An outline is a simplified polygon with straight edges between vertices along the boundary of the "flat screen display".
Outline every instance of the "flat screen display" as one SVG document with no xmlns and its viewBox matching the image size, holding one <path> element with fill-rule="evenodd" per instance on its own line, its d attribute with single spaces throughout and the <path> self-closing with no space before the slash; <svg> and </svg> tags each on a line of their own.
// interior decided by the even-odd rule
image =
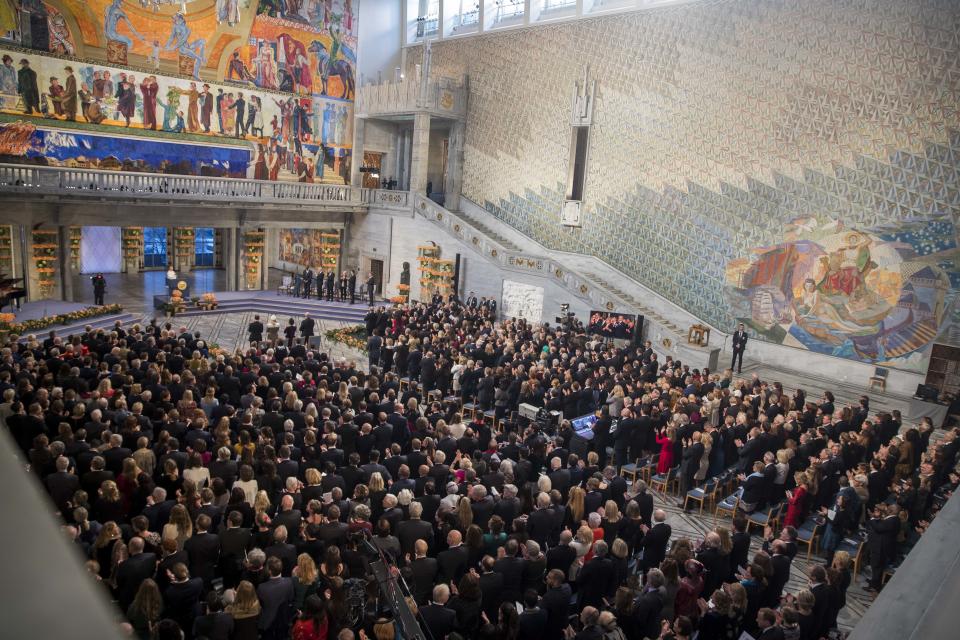
<svg viewBox="0 0 960 640">
<path fill-rule="evenodd" d="M 635 315 L 594 310 L 590 314 L 588 329 L 589 333 L 609 338 L 622 339 L 631 339 L 634 335 L 637 320 Z"/>
</svg>

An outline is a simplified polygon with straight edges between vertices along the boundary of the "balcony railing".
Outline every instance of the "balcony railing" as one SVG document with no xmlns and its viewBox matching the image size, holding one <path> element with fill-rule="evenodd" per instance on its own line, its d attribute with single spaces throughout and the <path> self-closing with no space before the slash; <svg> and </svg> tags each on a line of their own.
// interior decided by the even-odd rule
<svg viewBox="0 0 960 640">
<path fill-rule="evenodd" d="M 428 111 L 432 114 L 445 117 L 464 118 L 466 114 L 466 89 L 462 83 L 450 78 L 442 78 L 428 81 L 425 86 L 419 79 L 411 78 L 396 82 L 387 82 L 362 86 L 358 91 L 357 102 L 357 114 L 365 116 L 410 114 L 419 111 Z"/>
<path fill-rule="evenodd" d="M 350 186 L 306 183 L 275 182 L 241 179 L 121 172 L 88 169 L 15 165 L 0 165 L 0 192 L 81 196 L 153 198 L 167 200 L 214 200 L 324 204 L 358 206 L 362 204 L 361 190 Z"/>
<path fill-rule="evenodd" d="M 405 191 L 378 189 L 362 189 L 361 198 L 362 203 L 372 207 L 399 208 L 405 209 L 409 208 L 409 192 Z"/>
</svg>

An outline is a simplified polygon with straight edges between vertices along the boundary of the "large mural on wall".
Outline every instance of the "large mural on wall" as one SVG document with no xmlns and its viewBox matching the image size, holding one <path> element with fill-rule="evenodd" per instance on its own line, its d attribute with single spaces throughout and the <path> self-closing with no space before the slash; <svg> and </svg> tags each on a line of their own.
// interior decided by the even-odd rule
<svg viewBox="0 0 960 640">
<path fill-rule="evenodd" d="M 356 67 L 356 18 L 352 0 L 106 0 L 19 0 L 0 0 L 0 121 L 28 120 L 44 128 L 61 120 L 65 129 L 194 142 L 225 147 L 241 146 L 249 151 L 249 178 L 343 184 L 349 180 Z M 37 54 L 3 49 L 4 42 L 35 50 Z"/>
<path fill-rule="evenodd" d="M 960 88 L 954 72 L 960 49 L 954 26 L 960 19 L 960 3 L 937 0 L 732 0 L 680 5 L 547 27 L 433 43 L 431 73 L 445 77 L 470 76 L 470 104 L 464 147 L 463 194 L 496 217 L 552 249 L 595 255 L 722 332 L 733 332 L 739 318 L 747 319 L 755 339 L 911 370 L 923 369 L 932 343 L 960 344 L 955 231 L 950 221 L 960 219 Z M 580 229 L 561 225 L 570 143 L 570 94 L 586 68 L 597 87 Z M 412 48 L 407 73 L 420 58 Z M 637 306 L 650 304 L 638 294 Z"/>
<path fill-rule="evenodd" d="M 956 280 L 954 226 L 949 220 L 906 222 L 897 228 L 882 230 L 847 229 L 836 220 L 822 221 L 812 217 L 793 221 L 787 226 L 782 243 L 754 249 L 749 255 L 729 261 L 725 269 L 729 298 L 735 316 L 766 340 L 859 361 L 903 365 L 920 364 L 920 352 L 937 337 L 946 316 L 948 303 L 953 303 L 951 277 Z"/>
<path fill-rule="evenodd" d="M 40 128 L 29 122 L 0 124 L 0 163 L 30 163 L 47 166 L 203 176 L 245 178 L 251 163 L 250 152 L 244 148 L 180 143 L 155 140 L 143 140 L 135 138 Z"/>
</svg>

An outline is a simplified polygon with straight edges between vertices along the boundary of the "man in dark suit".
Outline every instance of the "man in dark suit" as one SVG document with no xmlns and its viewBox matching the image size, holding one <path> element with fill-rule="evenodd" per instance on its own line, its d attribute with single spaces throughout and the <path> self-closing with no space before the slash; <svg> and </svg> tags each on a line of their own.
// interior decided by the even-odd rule
<svg viewBox="0 0 960 640">
<path fill-rule="evenodd" d="M 588 606 L 603 607 L 603 599 L 611 595 L 616 587 L 614 583 L 616 574 L 612 561 L 607 556 L 609 546 L 602 540 L 595 542 L 593 548 L 594 556 L 590 561 L 585 563 L 577 574 L 576 583 L 578 589 L 579 607 L 583 608 Z"/>
<path fill-rule="evenodd" d="M 418 605 L 423 606 L 429 601 L 432 589 L 438 577 L 439 571 L 438 563 L 436 558 L 427 557 L 428 546 L 425 540 L 416 540 L 414 557 L 409 561 L 413 580 L 412 590 L 414 598 Z"/>
<path fill-rule="evenodd" d="M 349 291 L 350 299 L 350 304 L 354 304 L 356 300 L 356 283 L 357 277 L 356 270 L 351 270 L 348 279 L 347 287 Z"/>
<path fill-rule="evenodd" d="M 551 501 L 548 494 L 542 493 L 537 496 L 536 509 L 528 517 L 527 531 L 530 537 L 543 547 L 553 544 L 556 536 L 559 532 L 559 523 L 555 513 L 551 508 Z"/>
<path fill-rule="evenodd" d="M 445 584 L 437 584 L 432 591 L 432 602 L 426 606 L 420 608 L 419 612 L 432 638 L 436 640 L 442 640 L 455 630 L 457 618 L 456 612 L 446 606 L 450 593 L 450 588 Z"/>
<path fill-rule="evenodd" d="M 374 302 L 375 280 L 373 274 L 369 273 L 366 281 L 367 295 L 369 305 L 373 306 Z"/>
<path fill-rule="evenodd" d="M 896 558 L 896 542 L 900 527 L 900 521 L 898 517 L 899 507 L 895 505 L 880 504 L 874 510 L 868 523 L 868 529 L 867 546 L 870 558 L 871 576 L 868 587 L 868 591 L 878 591 L 882 585 L 882 577 L 887 564 Z"/>
<path fill-rule="evenodd" d="M 220 541 L 217 535 L 208 532 L 211 525 L 211 519 L 208 515 L 202 514 L 196 520 L 197 529 L 194 533 L 184 544 L 184 548 L 188 556 L 192 575 L 203 580 L 205 590 L 211 589 L 213 580 L 219 560 L 220 548 Z"/>
<path fill-rule="evenodd" d="M 462 544 L 462 535 L 458 530 L 454 529 L 447 534 L 447 542 L 448 548 L 438 554 L 437 559 L 440 575 L 440 581 L 456 584 L 467 571 L 468 565 L 468 551 Z"/>
<path fill-rule="evenodd" d="M 116 575 L 117 589 L 117 596 L 122 610 L 126 610 L 133 601 L 143 580 L 153 577 L 156 571 L 157 563 L 157 556 L 153 553 L 144 553 L 144 540 L 139 537 L 132 537 L 128 545 L 129 557 L 118 566 Z"/>
<path fill-rule="evenodd" d="M 765 607 L 759 610 L 757 616 L 756 621 L 759 632 L 756 640 L 784 640 L 784 634 L 783 630 L 777 623 L 777 614 L 773 609 Z"/>
<path fill-rule="evenodd" d="M 333 301 L 334 297 L 335 286 L 336 278 L 336 274 L 335 269 L 331 268 L 326 277 L 326 289 L 327 301 Z"/>
<path fill-rule="evenodd" d="M 123 446 L 123 436 L 117 433 L 110 436 L 110 447 L 101 453 L 104 460 L 106 470 L 110 471 L 116 476 L 122 472 L 124 460 L 132 455 L 131 450 Z"/>
<path fill-rule="evenodd" d="M 810 567 L 808 587 L 815 599 L 812 615 L 810 637 L 820 638 L 827 637 L 829 629 L 829 611 L 832 605 L 831 600 L 831 591 L 827 581 L 826 568 L 821 565 L 815 564 Z"/>
<path fill-rule="evenodd" d="M 260 315 L 255 315 L 254 320 L 248 326 L 249 342 L 253 343 L 262 341 L 264 326 L 260 319 Z"/>
<path fill-rule="evenodd" d="M 566 502 L 569 489 L 571 485 L 571 475 L 569 469 L 562 468 L 562 460 L 556 456 L 550 459 L 551 470 L 548 476 L 551 481 L 552 489 L 559 491 L 561 495 L 563 502 Z"/>
<path fill-rule="evenodd" d="M 745 330 L 745 325 L 741 322 L 738 326 L 738 330 L 733 333 L 732 340 L 733 359 L 732 360 L 731 369 L 736 369 L 737 373 L 742 373 L 742 359 L 748 340 L 748 336 Z"/>
<path fill-rule="evenodd" d="M 242 527 L 243 517 L 239 511 L 233 511 L 226 516 L 226 528 L 220 532 L 220 556 L 219 565 L 225 588 L 233 588 L 239 583 L 242 566 L 246 553 L 251 547 L 251 540 L 252 534 L 249 528 Z"/>
<path fill-rule="evenodd" d="M 66 513 L 68 508 L 68 502 L 72 500 L 75 492 L 80 488 L 80 479 L 73 473 L 69 471 L 70 463 L 69 459 L 60 455 L 55 462 L 56 472 L 50 474 L 44 480 L 47 489 L 54 503 L 62 513 Z"/>
<path fill-rule="evenodd" d="M 264 551 L 268 558 L 276 558 L 280 560 L 282 564 L 282 573 L 286 576 L 290 576 L 293 568 L 297 561 L 297 552 L 295 546 L 287 543 L 288 531 L 286 526 L 280 525 L 275 528 L 273 534 L 274 544 L 267 547 Z"/>
<path fill-rule="evenodd" d="M 502 599 L 507 602 L 515 602 L 520 600 L 522 596 L 526 562 L 523 558 L 517 556 L 519 546 L 516 539 L 508 539 L 504 545 L 505 555 L 495 561 L 492 570 L 503 575 L 503 582 Z"/>
<path fill-rule="evenodd" d="M 422 519 L 423 506 L 418 502 L 412 502 L 409 507 L 409 518 L 399 523 L 396 531 L 396 535 L 401 545 L 401 550 L 403 554 L 413 554 L 415 551 L 415 544 L 417 540 L 422 539 L 428 541 L 433 539 L 433 526 L 428 522 Z"/>
<path fill-rule="evenodd" d="M 765 593 L 765 606 L 773 608 L 778 607 L 783 590 L 789 580 L 792 561 L 790 556 L 786 552 L 786 543 L 778 539 L 772 542 L 770 549 L 772 552 L 770 559 L 773 570 L 773 575 L 768 578 L 768 587 Z"/>
<path fill-rule="evenodd" d="M 310 317 L 309 313 L 305 313 L 304 318 L 299 325 L 300 333 L 305 343 L 308 343 L 310 339 L 314 334 L 315 321 Z"/>
<path fill-rule="evenodd" d="M 163 594 L 165 604 L 164 615 L 176 621 L 182 629 L 192 629 L 194 619 L 199 612 L 200 598 L 203 592 L 203 580 L 199 578 L 191 578 L 186 565 L 180 561 L 166 571 L 170 582 Z"/>
<path fill-rule="evenodd" d="M 503 601 L 503 575 L 492 570 L 495 562 L 494 558 L 488 555 L 483 558 L 481 562 L 481 573 L 479 579 L 479 583 L 481 594 L 482 611 L 487 614 L 488 619 L 497 619 L 499 607 Z"/>
<path fill-rule="evenodd" d="M 547 588 L 540 601 L 539 607 L 547 613 L 547 621 L 542 634 L 542 638 L 561 638 L 568 624 L 568 617 L 570 609 L 571 587 L 566 581 L 566 570 L 552 569 L 547 573 L 546 582 Z"/>
<path fill-rule="evenodd" d="M 266 560 L 269 579 L 257 586 L 257 595 L 261 604 L 261 612 L 258 624 L 262 640 L 278 640 L 286 635 L 292 614 L 291 610 L 295 595 L 294 583 L 291 578 L 281 576 L 283 568 L 280 558 L 273 557 Z"/>
<path fill-rule="evenodd" d="M 681 490 L 680 495 L 682 496 L 695 487 L 696 483 L 695 477 L 700 467 L 701 459 L 705 452 L 705 448 L 701 441 L 702 437 L 701 432 L 695 431 L 692 435 L 690 439 L 685 442 L 686 446 L 683 448 L 681 466 Z"/>
<path fill-rule="evenodd" d="M 720 587 L 729 574 L 728 555 L 721 552 L 721 539 L 716 532 L 711 531 L 705 537 L 704 542 L 695 558 L 703 565 L 706 570 L 704 574 L 704 583 L 702 595 L 705 599 L 709 599 L 713 592 Z"/>
<path fill-rule="evenodd" d="M 645 573 L 649 568 L 658 567 L 665 557 L 667 547 L 672 531 L 671 527 L 665 522 L 667 515 L 662 509 L 656 509 L 653 515 L 654 525 L 650 527 L 640 526 L 644 534 L 637 546 L 643 550 L 643 556 L 641 562 L 642 571 Z"/>
</svg>

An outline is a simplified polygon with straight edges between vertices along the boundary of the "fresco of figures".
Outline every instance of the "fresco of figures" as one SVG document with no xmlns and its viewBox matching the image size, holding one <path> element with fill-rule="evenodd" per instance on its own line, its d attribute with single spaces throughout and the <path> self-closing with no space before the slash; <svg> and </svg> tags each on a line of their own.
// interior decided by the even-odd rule
<svg viewBox="0 0 960 640">
<path fill-rule="evenodd" d="M 92 131 L 106 131 L 144 137 L 188 140 L 207 144 L 241 146 L 254 155 L 253 166 L 257 166 L 256 154 L 263 155 L 268 170 L 255 176 L 260 179 L 342 183 L 349 177 L 349 141 L 352 134 L 352 105 L 316 97 L 288 96 L 150 74 L 141 75 L 121 68 L 71 62 L 49 57 L 0 51 L 0 116 L 33 121 L 38 126 L 62 125 Z M 171 155 L 170 162 L 180 159 Z"/>
<path fill-rule="evenodd" d="M 249 178 L 338 183 L 348 181 L 355 86 L 356 22 L 352 0 L 129 0 L 0 0 L 0 122 L 31 122 L 37 129 L 49 129 L 60 121 L 64 130 L 99 132 L 245 149 L 249 156 Z M 31 53 L 2 48 L 4 41 L 38 51 Z M 88 157 L 114 158 L 117 149 L 109 148 Z M 107 137 L 93 135 L 88 142 L 94 145 L 106 144 Z M 164 166 L 180 166 L 172 155 Z M 139 166 L 120 157 L 122 166 Z M 28 161 L 41 162 L 42 156 L 29 156 Z M 176 151 L 176 144 L 156 147 Z"/>
<path fill-rule="evenodd" d="M 960 282 L 960 275 L 954 263 L 957 251 L 954 226 L 949 219 L 909 220 L 892 229 L 851 229 L 836 221 L 811 218 L 796 220 L 788 227 L 781 244 L 756 248 L 750 256 L 734 259 L 727 264 L 728 297 L 737 317 L 766 340 L 836 356 L 906 368 L 922 368 L 922 353 L 952 322 L 956 301 L 951 292 Z"/>
</svg>

